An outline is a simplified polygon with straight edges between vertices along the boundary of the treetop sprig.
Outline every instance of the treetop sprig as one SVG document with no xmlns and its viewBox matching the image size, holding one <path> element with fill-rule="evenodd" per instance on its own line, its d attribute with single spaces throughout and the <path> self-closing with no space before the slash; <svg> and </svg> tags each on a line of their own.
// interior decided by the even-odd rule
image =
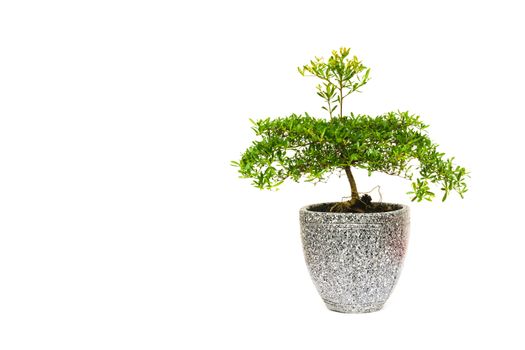
<svg viewBox="0 0 525 350">
<path fill-rule="evenodd" d="M 304 76 L 313 76 L 319 78 L 322 82 L 316 86 L 317 94 L 327 103 L 322 108 L 329 113 L 330 118 L 334 117 L 333 113 L 339 106 L 339 117 L 343 116 L 343 102 L 346 97 L 354 92 L 358 92 L 360 88 L 369 81 L 369 77 L 370 69 L 363 65 L 356 56 L 350 57 L 350 49 L 342 47 L 339 51 L 333 50 L 331 56 L 326 60 L 318 56 L 308 64 L 298 68 L 299 73 Z"/>
</svg>

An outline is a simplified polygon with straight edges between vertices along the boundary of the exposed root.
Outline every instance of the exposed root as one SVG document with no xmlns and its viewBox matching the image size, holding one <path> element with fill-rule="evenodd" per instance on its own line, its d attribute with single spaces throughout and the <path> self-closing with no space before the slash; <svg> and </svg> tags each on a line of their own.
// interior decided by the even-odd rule
<svg viewBox="0 0 525 350">
<path fill-rule="evenodd" d="M 350 200 L 336 203 L 330 208 L 329 212 L 346 213 L 362 213 L 366 212 L 368 208 L 371 204 L 372 199 L 367 193 L 360 198 L 355 198 L 355 197 Z"/>
<path fill-rule="evenodd" d="M 341 213 L 346 212 L 351 212 L 351 208 L 354 206 L 356 201 L 355 200 L 353 204 L 351 199 L 348 201 L 338 202 L 333 205 L 330 209 L 330 212 L 337 212 Z"/>
</svg>

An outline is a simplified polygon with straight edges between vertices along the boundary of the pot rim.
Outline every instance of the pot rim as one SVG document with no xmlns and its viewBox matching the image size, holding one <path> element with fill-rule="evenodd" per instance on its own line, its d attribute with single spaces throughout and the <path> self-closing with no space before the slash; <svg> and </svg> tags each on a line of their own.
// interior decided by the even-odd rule
<svg viewBox="0 0 525 350">
<path fill-rule="evenodd" d="M 404 204 L 397 203 L 383 202 L 378 202 L 383 204 L 400 206 L 399 209 L 383 212 L 363 213 L 344 213 L 332 212 L 314 211 L 310 210 L 311 207 L 321 205 L 334 204 L 338 202 L 322 202 L 320 203 L 315 203 L 304 206 L 300 208 L 300 212 L 311 213 L 322 215 L 335 216 L 354 216 L 358 217 L 369 216 L 375 216 L 394 215 L 401 214 L 409 211 L 409 206 Z"/>
</svg>

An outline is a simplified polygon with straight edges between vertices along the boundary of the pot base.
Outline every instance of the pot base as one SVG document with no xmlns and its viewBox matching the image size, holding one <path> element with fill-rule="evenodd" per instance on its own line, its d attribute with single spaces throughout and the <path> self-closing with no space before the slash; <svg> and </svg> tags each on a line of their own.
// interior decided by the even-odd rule
<svg viewBox="0 0 525 350">
<path fill-rule="evenodd" d="M 329 310 L 336 312 L 343 313 L 369 313 L 379 311 L 383 308 L 384 304 L 379 304 L 367 306 L 346 305 L 344 304 L 337 304 L 324 300 L 325 304 Z"/>
</svg>

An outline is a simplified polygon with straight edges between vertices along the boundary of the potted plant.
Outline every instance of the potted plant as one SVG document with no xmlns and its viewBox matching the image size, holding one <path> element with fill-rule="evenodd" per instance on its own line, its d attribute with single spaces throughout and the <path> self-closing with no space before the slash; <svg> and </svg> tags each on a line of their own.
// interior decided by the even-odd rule
<svg viewBox="0 0 525 350">
<path fill-rule="evenodd" d="M 317 93 L 323 100 L 328 119 L 314 118 L 308 114 L 269 119 L 251 120 L 257 139 L 242 155 L 239 161 L 233 161 L 243 178 L 252 178 L 254 186 L 263 189 L 275 189 L 286 180 L 316 182 L 323 181 L 333 173 L 346 174 L 350 189 L 349 199 L 340 202 L 312 204 L 300 209 L 300 224 L 305 260 L 315 286 L 329 309 L 336 311 L 355 313 L 376 311 L 382 308 L 398 279 L 406 251 L 409 227 L 409 207 L 403 204 L 372 202 L 369 195 L 360 195 L 352 170 L 356 168 L 367 170 L 369 175 L 377 171 L 411 180 L 411 201 L 433 200 L 434 196 L 433 187 L 442 190 L 444 202 L 450 193 L 456 191 L 462 198 L 467 189 L 465 181 L 467 174 L 465 169 L 439 151 L 426 132 L 427 127 L 418 116 L 405 112 L 390 112 L 373 117 L 367 115 L 343 114 L 343 103 L 350 94 L 356 92 L 369 81 L 370 70 L 355 56 L 350 56 L 350 48 L 341 48 L 326 59 L 317 57 L 298 69 L 301 75 L 318 77 Z"/>
</svg>

